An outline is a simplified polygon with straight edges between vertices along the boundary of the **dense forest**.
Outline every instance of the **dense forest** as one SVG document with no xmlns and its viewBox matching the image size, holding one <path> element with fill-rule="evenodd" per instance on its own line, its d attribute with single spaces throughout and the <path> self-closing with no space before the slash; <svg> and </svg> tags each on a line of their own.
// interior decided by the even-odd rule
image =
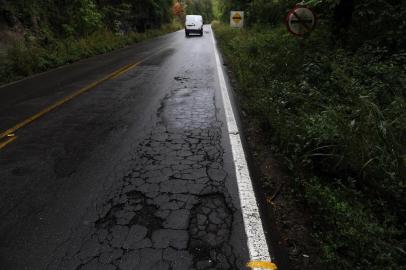
<svg viewBox="0 0 406 270">
<path fill-rule="evenodd" d="M 170 0 L 120 0 L 116 1 L 102 0 L 76 0 L 72 1 L 56 0 L 0 0 L 0 84 L 67 63 L 122 47 L 128 44 L 181 28 L 181 21 L 175 20 L 172 9 L 174 2 Z"/>
<path fill-rule="evenodd" d="M 405 269 L 406 261 L 405 219 L 406 215 L 406 40 L 406 1 L 390 0 L 314 0 L 304 1 L 318 14 L 317 28 L 309 35 L 299 38 L 289 34 L 283 21 L 286 14 L 297 2 L 288 0 L 271 1 L 263 0 L 232 0 L 221 2 L 223 24 L 215 24 L 214 27 L 219 44 L 238 82 L 238 91 L 242 107 L 256 122 L 267 138 L 267 145 L 283 162 L 293 180 L 288 187 L 292 189 L 291 198 L 305 204 L 310 216 L 313 237 L 320 243 L 321 249 L 319 269 Z M 245 10 L 247 26 L 244 30 L 232 29 L 227 26 L 230 10 Z M 275 193 L 275 184 L 272 179 L 264 179 L 264 186 L 273 186 L 269 194 Z M 299 243 L 294 243 L 290 249 L 298 249 Z M 302 258 L 303 265 L 296 265 L 300 270 L 306 264 Z"/>
<path fill-rule="evenodd" d="M 67 1 L 59 0 L 0 0 L 0 84 L 20 78 L 87 57 L 116 49 L 141 40 L 181 28 L 186 14 L 202 14 L 206 23 L 210 23 L 214 19 L 213 0 L 81 0 Z"/>
<path fill-rule="evenodd" d="M 60 1 L 48 0 L 34 1 L 20 0 L 14 1 L 2 0 L 0 3 L 0 11 L 2 22 L 12 27 L 25 27 L 31 31 L 44 33 L 48 31 L 57 36 L 83 35 L 87 35 L 101 28 L 105 27 L 119 31 L 129 31 L 142 32 L 149 28 L 159 27 L 163 24 L 171 21 L 172 16 L 171 12 L 172 0 L 130 0 L 114 1 L 102 0 L 98 1 L 90 0 Z"/>
</svg>

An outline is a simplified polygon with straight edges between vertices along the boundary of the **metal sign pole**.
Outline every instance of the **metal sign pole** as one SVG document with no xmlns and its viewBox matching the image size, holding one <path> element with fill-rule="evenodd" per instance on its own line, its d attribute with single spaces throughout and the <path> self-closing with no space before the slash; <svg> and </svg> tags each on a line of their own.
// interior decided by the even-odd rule
<svg viewBox="0 0 406 270">
<path fill-rule="evenodd" d="M 302 57 L 304 61 L 305 55 L 305 40 L 310 34 L 314 29 L 316 25 L 316 16 L 314 12 L 310 8 L 306 6 L 305 1 L 301 1 L 301 2 L 295 5 L 289 12 L 286 18 L 286 24 L 289 32 L 298 37 L 299 41 L 299 47 L 302 53 Z"/>
</svg>

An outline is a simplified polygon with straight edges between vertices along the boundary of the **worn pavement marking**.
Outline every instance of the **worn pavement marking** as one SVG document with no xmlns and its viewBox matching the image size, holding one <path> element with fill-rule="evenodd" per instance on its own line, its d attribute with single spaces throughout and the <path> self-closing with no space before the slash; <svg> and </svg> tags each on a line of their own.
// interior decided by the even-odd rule
<svg viewBox="0 0 406 270">
<path fill-rule="evenodd" d="M 271 258 L 269 254 L 268 246 L 266 240 L 252 184 L 245 155 L 242 144 L 237 124 L 231 103 L 219 55 L 217 48 L 213 30 L 212 31 L 212 38 L 219 80 L 228 129 L 234 162 L 240 201 L 245 230 L 247 237 L 247 245 L 248 245 L 250 261 L 254 261 L 271 262 Z"/>
<path fill-rule="evenodd" d="M 18 136 L 12 136 L 8 137 L 9 136 L 5 137 L 6 138 L 0 140 L 0 149 L 4 148 L 6 146 L 11 143 L 18 138 L 16 137 Z"/>
<path fill-rule="evenodd" d="M 276 264 L 270 262 L 252 261 L 247 264 L 247 267 L 252 268 L 256 268 L 267 269 L 276 270 L 278 269 L 276 265 Z"/>
<path fill-rule="evenodd" d="M 57 108 L 80 95 L 111 79 L 115 79 L 142 63 L 161 52 L 168 48 L 163 48 L 139 61 L 135 63 L 129 64 L 124 66 L 104 77 L 88 85 L 69 95 L 65 97 L 53 104 L 45 108 L 39 112 L 26 119 L 12 127 L 1 133 L 0 134 L 0 150 L 5 147 L 12 142 L 16 140 L 17 137 L 12 137 L 12 139 L 9 139 L 4 142 L 1 142 L 7 137 L 21 128 L 31 123 L 40 118 L 49 112 Z"/>
</svg>

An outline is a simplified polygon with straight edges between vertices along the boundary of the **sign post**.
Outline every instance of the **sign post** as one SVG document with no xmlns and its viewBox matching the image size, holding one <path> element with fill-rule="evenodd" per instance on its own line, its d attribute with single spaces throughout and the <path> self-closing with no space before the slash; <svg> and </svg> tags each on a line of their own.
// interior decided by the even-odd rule
<svg viewBox="0 0 406 270">
<path fill-rule="evenodd" d="M 286 24 L 289 32 L 296 36 L 303 36 L 313 31 L 316 25 L 316 15 L 311 9 L 304 5 L 298 4 L 290 11 L 286 17 Z"/>
<path fill-rule="evenodd" d="M 299 45 L 302 52 L 301 56 L 302 60 L 305 59 L 305 55 L 306 51 L 304 47 L 304 38 L 310 34 L 314 29 L 316 25 L 316 16 L 314 12 L 304 4 L 304 0 L 302 2 L 294 6 L 292 10 L 291 9 L 286 17 L 286 24 L 289 32 L 298 37 L 299 37 Z"/>
<path fill-rule="evenodd" d="M 230 26 L 236 28 L 242 28 L 244 25 L 244 12 L 242 11 L 231 11 L 230 14 Z"/>
</svg>

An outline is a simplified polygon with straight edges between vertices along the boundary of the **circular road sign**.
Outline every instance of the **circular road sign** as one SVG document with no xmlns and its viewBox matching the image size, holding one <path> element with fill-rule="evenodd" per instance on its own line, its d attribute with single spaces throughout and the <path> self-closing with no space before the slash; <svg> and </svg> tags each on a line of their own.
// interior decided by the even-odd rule
<svg viewBox="0 0 406 270">
<path fill-rule="evenodd" d="M 315 28 L 316 22 L 316 18 L 315 14 L 312 10 L 307 7 L 298 5 L 293 8 L 288 14 L 286 18 L 286 23 L 289 31 L 293 34 L 298 36 L 302 36 L 310 32 Z"/>
</svg>

